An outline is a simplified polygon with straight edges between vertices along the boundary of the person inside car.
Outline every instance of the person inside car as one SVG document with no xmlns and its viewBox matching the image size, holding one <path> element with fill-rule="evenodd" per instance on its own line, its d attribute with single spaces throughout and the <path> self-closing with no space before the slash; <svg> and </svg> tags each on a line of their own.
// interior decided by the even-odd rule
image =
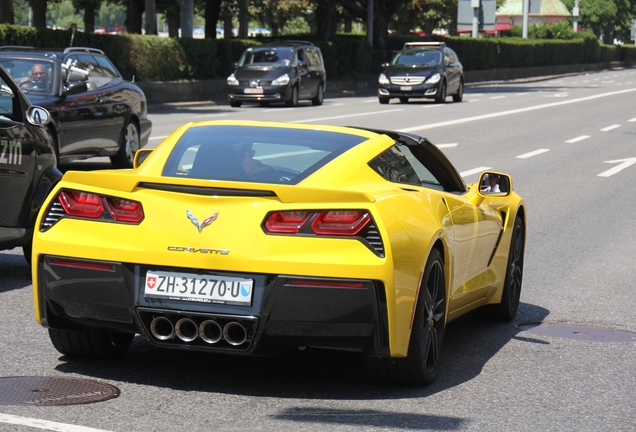
<svg viewBox="0 0 636 432">
<path fill-rule="evenodd" d="M 20 87 L 25 88 L 39 89 L 43 90 L 48 87 L 48 74 L 46 69 L 44 65 L 39 63 L 35 63 L 31 69 L 31 75 L 20 83 Z"/>
<path fill-rule="evenodd" d="M 486 188 L 482 189 L 482 193 L 500 193 L 499 183 L 498 185 L 499 176 L 494 174 L 489 174 L 488 176 L 489 184 Z"/>
</svg>

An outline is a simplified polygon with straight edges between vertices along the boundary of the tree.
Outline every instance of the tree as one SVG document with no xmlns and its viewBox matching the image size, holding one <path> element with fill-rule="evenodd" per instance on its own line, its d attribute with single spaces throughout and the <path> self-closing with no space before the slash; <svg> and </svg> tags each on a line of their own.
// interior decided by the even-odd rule
<svg viewBox="0 0 636 432">
<path fill-rule="evenodd" d="M 145 0 L 145 14 L 146 18 L 145 29 L 145 33 L 148 35 L 158 35 L 157 29 L 156 8 L 156 4 L 155 0 Z"/>
<path fill-rule="evenodd" d="M 413 0 L 373 0 L 373 33 L 372 38 L 374 47 L 376 47 L 380 50 L 385 50 L 388 42 L 388 25 L 392 17 L 405 5 Z M 343 7 L 352 15 L 366 21 L 369 0 L 340 0 Z"/>
<path fill-rule="evenodd" d="M 613 43 L 614 32 L 617 22 L 619 27 L 623 26 L 627 23 L 621 23 L 621 19 L 628 20 L 632 17 L 627 18 L 634 9 L 634 0 L 584 0 L 579 2 L 579 22 L 583 29 L 591 30 L 597 37 L 603 37 L 603 43 Z M 572 11 L 575 0 L 563 0 L 563 3 Z"/>
<path fill-rule="evenodd" d="M 5 24 L 14 24 L 14 15 L 13 0 L 0 0 L 0 24 L 4 23 Z"/>
<path fill-rule="evenodd" d="M 218 21 L 221 13 L 221 8 L 222 0 L 205 0 L 205 8 L 204 12 L 205 24 L 205 39 L 216 39 L 216 26 Z"/>
<path fill-rule="evenodd" d="M 87 33 L 93 33 L 95 28 L 95 23 L 96 11 L 98 11 L 101 6 L 102 0 L 73 0 L 72 2 L 75 9 L 76 13 L 84 12 L 84 31 Z"/>
<path fill-rule="evenodd" d="M 28 0 L 31 7 L 32 13 L 32 26 L 38 28 L 46 28 L 46 20 L 47 4 L 47 0 Z"/>
</svg>

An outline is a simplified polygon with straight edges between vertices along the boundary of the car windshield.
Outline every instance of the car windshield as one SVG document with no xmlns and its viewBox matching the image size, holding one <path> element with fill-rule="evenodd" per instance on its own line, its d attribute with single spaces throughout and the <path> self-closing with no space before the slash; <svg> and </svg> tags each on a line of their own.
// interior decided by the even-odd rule
<svg viewBox="0 0 636 432">
<path fill-rule="evenodd" d="M 239 66 L 247 66 L 251 65 L 266 66 L 288 66 L 294 61 L 294 49 L 283 47 L 278 47 L 276 48 L 262 48 L 248 49 L 244 53 L 239 61 Z"/>
<path fill-rule="evenodd" d="M 52 89 L 53 63 L 49 61 L 17 59 L 11 59 L 4 57 L 0 57 L 0 64 L 5 68 L 20 87 L 23 90 L 27 93 L 33 92 L 36 93 L 49 93 Z"/>
<path fill-rule="evenodd" d="M 190 129 L 183 134 L 173 149 L 162 172 L 162 176 L 263 183 L 296 184 L 329 162 L 366 139 L 362 136 L 326 131 L 288 128 L 245 126 L 198 126 Z"/>
<path fill-rule="evenodd" d="M 392 62 L 392 65 L 417 66 L 432 66 L 441 64 L 442 55 L 440 50 L 407 50 L 399 53 L 395 56 Z"/>
</svg>

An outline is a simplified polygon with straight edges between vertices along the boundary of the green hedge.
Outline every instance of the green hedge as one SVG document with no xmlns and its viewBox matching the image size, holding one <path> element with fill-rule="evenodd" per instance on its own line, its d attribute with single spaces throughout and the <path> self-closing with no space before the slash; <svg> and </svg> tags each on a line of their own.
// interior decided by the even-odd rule
<svg viewBox="0 0 636 432">
<path fill-rule="evenodd" d="M 328 80 L 358 80 L 375 78 L 381 69 L 381 63 L 389 61 L 408 41 L 443 41 L 457 52 L 466 70 L 481 70 L 621 61 L 630 64 L 636 62 L 636 46 L 603 46 L 593 35 L 581 34 L 570 40 L 543 40 L 515 38 L 501 38 L 439 37 L 423 38 L 409 35 L 389 37 L 387 51 L 374 50 L 364 36 L 339 36 L 328 42 L 313 40 L 321 49 L 325 60 Z M 73 46 L 88 46 L 103 50 L 127 79 L 134 77 L 138 81 L 165 81 L 223 79 L 230 74 L 233 65 L 247 47 L 258 45 L 272 40 L 264 38 L 246 40 L 230 39 L 182 39 L 135 35 L 99 35 L 77 32 L 73 38 Z M 23 45 L 41 48 L 63 48 L 70 45 L 71 33 L 67 31 L 8 25 L 0 25 L 0 45 Z M 293 36 L 285 39 L 312 40 L 311 36 Z"/>
</svg>

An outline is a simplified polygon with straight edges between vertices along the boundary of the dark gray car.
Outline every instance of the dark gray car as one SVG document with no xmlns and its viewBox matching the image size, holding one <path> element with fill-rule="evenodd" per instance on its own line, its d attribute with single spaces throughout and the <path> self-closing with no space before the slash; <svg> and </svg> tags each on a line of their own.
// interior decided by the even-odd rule
<svg viewBox="0 0 636 432">
<path fill-rule="evenodd" d="M 243 102 L 256 102 L 265 107 L 273 102 L 284 102 L 288 106 L 297 106 L 299 100 L 311 100 L 313 105 L 322 105 L 326 83 L 326 74 L 323 57 L 319 48 L 310 42 L 296 41 L 290 41 L 274 44 L 270 44 L 249 48 L 245 51 L 238 62 L 234 64 L 234 71 L 227 79 L 229 104 L 233 107 L 240 107 Z"/>
<path fill-rule="evenodd" d="M 405 44 L 404 48 L 394 56 L 391 62 L 382 65 L 386 70 L 379 76 L 378 85 L 378 96 L 380 104 L 388 104 L 391 98 L 398 98 L 401 103 L 407 103 L 409 99 L 420 98 L 432 98 L 438 103 L 444 103 L 448 95 L 452 95 L 454 102 L 460 102 L 463 98 L 464 88 L 463 67 L 456 53 L 443 42 L 410 42 Z"/>
</svg>

